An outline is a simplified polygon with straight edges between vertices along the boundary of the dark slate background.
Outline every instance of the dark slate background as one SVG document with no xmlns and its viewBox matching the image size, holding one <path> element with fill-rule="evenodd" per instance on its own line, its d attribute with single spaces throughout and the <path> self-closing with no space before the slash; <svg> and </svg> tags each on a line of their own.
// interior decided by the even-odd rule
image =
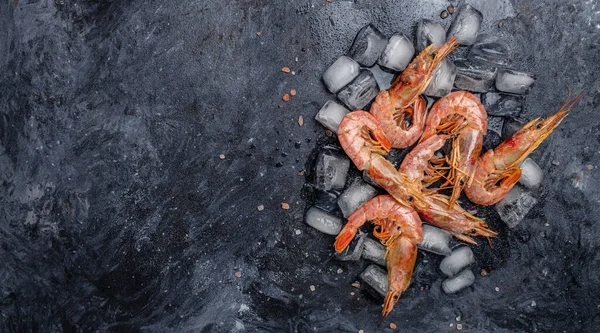
<svg viewBox="0 0 600 333">
<path fill-rule="evenodd" d="M 310 167 L 309 156 L 325 136 L 323 128 L 312 119 L 329 96 L 319 78 L 327 66 L 348 49 L 356 31 L 370 21 L 387 35 L 400 31 L 411 35 L 418 17 L 451 23 L 438 17 L 448 1 L 357 1 L 186 1 L 1 0 L 0 7 L 0 323 L 1 332 L 119 331 L 172 332 L 373 332 L 380 315 L 382 300 L 350 286 L 366 263 L 343 263 L 332 259 L 333 237 L 320 234 L 303 223 L 305 204 L 299 194 L 306 177 L 297 177 L 297 171 Z M 484 30 L 504 35 L 515 50 L 515 68 L 535 73 L 537 81 L 526 101 L 525 118 L 551 115 L 567 97 L 567 88 L 586 94 L 567 119 L 533 155 L 546 173 L 539 203 L 520 226 L 510 231 L 492 217 L 491 226 L 502 233 L 491 251 L 485 242 L 476 247 L 475 286 L 450 297 L 440 291 L 439 257 L 421 253 L 413 283 L 386 322 L 395 322 L 399 328 L 425 332 L 456 331 L 457 315 L 466 332 L 597 332 L 600 325 L 600 196 L 598 170 L 600 147 L 600 84 L 596 77 L 600 70 L 600 1 L 471 1 L 485 13 Z M 299 94 L 286 104 L 280 96 L 294 88 Z M 495 268 L 484 278 L 477 273 L 489 264 Z M 281 73 L 282 66 L 289 66 L 296 75 Z M 283 201 L 290 203 L 289 211 L 280 208 Z M 304 126 L 297 125 L 298 116 L 304 116 Z"/>
</svg>

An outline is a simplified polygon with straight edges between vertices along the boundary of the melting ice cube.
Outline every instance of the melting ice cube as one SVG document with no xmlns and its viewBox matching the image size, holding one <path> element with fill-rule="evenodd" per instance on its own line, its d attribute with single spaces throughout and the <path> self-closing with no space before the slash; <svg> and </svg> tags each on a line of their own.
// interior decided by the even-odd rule
<svg viewBox="0 0 600 333">
<path fill-rule="evenodd" d="M 382 296 L 386 296 L 388 289 L 388 283 L 387 272 L 379 266 L 375 265 L 369 265 L 358 277 Z"/>
<path fill-rule="evenodd" d="M 311 205 L 313 205 L 321 209 L 326 211 L 331 212 L 338 209 L 337 200 L 340 192 L 332 191 L 324 191 L 317 189 L 316 185 L 305 183 L 301 190 L 301 197 Z"/>
<path fill-rule="evenodd" d="M 475 281 L 475 277 L 473 272 L 469 269 L 463 271 L 459 274 L 452 278 L 447 279 L 442 282 L 442 288 L 444 292 L 448 294 L 452 294 L 472 285 Z"/>
<path fill-rule="evenodd" d="M 482 13 L 470 5 L 467 4 L 460 7 L 451 24 L 447 34 L 447 38 L 457 37 L 457 43 L 461 45 L 472 45 L 476 40 L 483 18 Z"/>
<path fill-rule="evenodd" d="M 347 108 L 332 100 L 326 102 L 314 118 L 321 124 L 335 133 L 337 133 L 338 128 L 341 121 L 344 116 L 350 112 Z"/>
<path fill-rule="evenodd" d="M 334 62 L 325 72 L 323 75 L 323 80 L 326 86 L 330 92 L 335 93 L 352 81 L 355 78 L 359 75 L 360 67 L 358 63 L 350 58 L 346 56 L 342 56 Z"/>
<path fill-rule="evenodd" d="M 383 70 L 379 65 L 376 65 L 368 69 L 373 73 L 378 85 L 381 90 L 385 90 L 389 88 L 390 87 L 393 80 L 394 80 L 395 74 Z"/>
<path fill-rule="evenodd" d="M 386 68 L 397 71 L 401 71 L 405 69 L 408 64 L 409 64 L 415 53 L 415 49 L 411 41 L 407 37 L 402 34 L 395 34 L 390 39 L 379 59 L 379 64 Z"/>
<path fill-rule="evenodd" d="M 374 262 L 377 264 L 386 267 L 386 262 L 384 258 L 385 256 L 386 250 L 385 246 L 380 243 L 380 242 L 370 238 L 365 239 L 363 251 L 362 256 L 363 258 Z"/>
<path fill-rule="evenodd" d="M 315 174 L 316 188 L 327 191 L 332 190 L 340 190 L 344 187 L 350 164 L 350 162 L 348 158 L 340 153 L 330 150 L 324 150 L 318 155 Z"/>
<path fill-rule="evenodd" d="M 473 92 L 486 92 L 491 89 L 494 85 L 496 74 L 496 69 L 492 68 L 483 68 L 462 59 L 460 60 L 455 60 L 454 64 L 456 65 L 457 71 L 456 77 L 454 83 L 455 87 L 460 90 L 465 90 Z"/>
<path fill-rule="evenodd" d="M 447 232 L 441 229 L 428 225 L 423 225 L 423 240 L 418 246 L 420 249 L 434 253 L 446 256 L 451 254 L 451 250 L 449 246 L 449 243 L 451 239 L 451 235 Z"/>
<path fill-rule="evenodd" d="M 501 135 L 502 139 L 505 140 L 509 138 L 521 128 L 524 124 L 522 121 L 514 118 L 509 118 L 504 121 L 504 122 Z"/>
<path fill-rule="evenodd" d="M 360 110 L 373 100 L 380 91 L 374 76 L 372 72 L 368 70 L 361 70 L 360 75 L 344 88 L 338 92 L 338 98 L 347 106 L 352 110 Z"/>
<path fill-rule="evenodd" d="M 461 246 L 453 251 L 450 255 L 444 258 L 440 264 L 440 270 L 449 277 L 453 276 L 459 272 L 467 266 L 471 264 L 475 261 L 474 255 L 470 247 L 466 246 Z"/>
<path fill-rule="evenodd" d="M 482 102 L 488 115 L 503 117 L 518 117 L 523 109 L 523 96 L 501 94 L 492 92 L 488 92 L 482 96 Z"/>
<path fill-rule="evenodd" d="M 362 28 L 358 33 L 354 40 L 349 52 L 349 56 L 351 57 L 360 64 L 367 67 L 373 66 L 377 61 L 387 43 L 387 38 L 378 30 L 370 24 Z"/>
<path fill-rule="evenodd" d="M 512 57 L 512 52 L 509 46 L 498 37 L 496 36 L 485 34 L 483 34 L 478 36 L 468 55 L 468 59 L 482 63 L 486 63 L 495 66 L 506 66 L 510 64 Z"/>
<path fill-rule="evenodd" d="M 515 71 L 504 69 L 500 69 L 497 74 L 496 81 L 496 88 L 500 91 L 517 94 L 523 94 L 527 93 L 529 89 L 535 81 L 534 77 L 528 73 Z"/>
<path fill-rule="evenodd" d="M 519 165 L 521 169 L 521 175 L 519 179 L 519 183 L 526 187 L 530 189 L 536 189 L 540 186 L 543 179 L 544 174 L 542 170 L 539 166 L 532 158 L 527 158 Z"/>
<path fill-rule="evenodd" d="M 494 206 L 503 221 L 507 224 L 509 228 L 513 228 L 519 224 L 530 210 L 534 206 L 537 204 L 537 199 L 531 195 L 532 194 L 521 187 L 516 184 L 508 193 L 502 201 L 499 202 Z"/>
<path fill-rule="evenodd" d="M 427 19 L 423 19 L 419 21 L 417 26 L 416 39 L 416 48 L 417 52 L 421 52 L 424 49 L 432 43 L 436 48 L 444 44 L 446 40 L 446 33 L 444 29 L 441 24 L 432 21 Z"/>
<path fill-rule="evenodd" d="M 502 131 L 504 123 L 504 118 L 500 117 L 490 116 L 488 116 L 488 123 L 487 130 L 488 128 L 487 134 L 491 131 L 496 133 L 500 136 L 502 133 Z"/>
<path fill-rule="evenodd" d="M 457 69 L 453 62 L 446 57 L 438 66 L 433 73 L 432 78 L 429 84 L 425 90 L 423 94 L 430 96 L 441 97 L 449 94 L 453 86 L 455 78 L 457 73 Z"/>
<path fill-rule="evenodd" d="M 349 216 L 367 201 L 372 198 L 377 194 L 377 190 L 371 186 L 367 184 L 360 178 L 356 178 L 352 183 L 340 196 L 338 200 L 338 204 L 343 214 L 343 216 L 347 218 Z"/>
<path fill-rule="evenodd" d="M 342 219 L 338 217 L 328 213 L 320 209 L 315 207 L 311 207 L 306 213 L 305 220 L 307 224 L 321 232 L 331 235 L 337 235 L 341 231 L 342 225 Z"/>
</svg>

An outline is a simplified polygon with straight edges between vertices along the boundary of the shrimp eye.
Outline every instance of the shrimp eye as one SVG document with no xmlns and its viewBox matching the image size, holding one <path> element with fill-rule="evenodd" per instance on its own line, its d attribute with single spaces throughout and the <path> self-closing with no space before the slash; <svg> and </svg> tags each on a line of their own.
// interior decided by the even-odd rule
<svg viewBox="0 0 600 333">
<path fill-rule="evenodd" d="M 538 130 L 543 128 L 543 122 L 542 124 L 541 122 L 537 124 L 536 127 Z"/>
<path fill-rule="evenodd" d="M 473 234 L 477 233 L 476 232 L 476 231 L 473 227 L 471 230 L 472 235 Z"/>
<path fill-rule="evenodd" d="M 414 199 L 412 195 L 409 195 L 408 197 L 408 201 L 413 201 L 413 199 Z"/>
</svg>

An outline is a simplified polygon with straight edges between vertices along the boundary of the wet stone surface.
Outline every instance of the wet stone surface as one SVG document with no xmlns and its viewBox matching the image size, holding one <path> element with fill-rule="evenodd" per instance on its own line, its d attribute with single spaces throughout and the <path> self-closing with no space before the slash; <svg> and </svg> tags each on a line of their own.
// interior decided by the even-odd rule
<svg viewBox="0 0 600 333">
<path fill-rule="evenodd" d="M 177 1 L 112 2 L 20 0 L 0 2 L 0 149 L 1 250 L 0 327 L 1 332 L 125 331 L 164 332 L 375 332 L 383 299 L 351 285 L 369 263 L 333 260 L 333 237 L 317 231 L 302 221 L 308 206 L 301 197 L 302 184 L 313 181 L 314 149 L 335 141 L 313 117 L 332 95 L 320 80 L 326 68 L 347 51 L 359 29 L 371 22 L 387 37 L 397 32 L 411 35 L 419 19 L 429 18 L 447 28 L 451 21 L 438 18 L 449 1 L 332 1 L 272 2 Z M 470 3 L 484 14 L 480 33 L 502 33 L 512 50 L 515 69 L 536 75 L 536 82 L 527 95 L 522 120 L 551 115 L 564 102 L 568 87 L 587 96 L 532 156 L 545 174 L 538 201 L 521 224 L 509 230 L 492 208 L 477 211 L 500 236 L 492 240 L 493 250 L 483 238 L 473 247 L 475 284 L 454 295 L 444 295 L 438 255 L 419 251 L 413 282 L 387 319 L 407 331 L 445 332 L 460 314 L 463 330 L 482 332 L 510 331 L 594 332 L 600 325 L 598 313 L 600 242 L 600 179 L 597 174 L 600 122 L 597 40 L 600 17 L 581 1 L 474 1 Z M 281 98 L 296 89 L 287 103 Z"/>
</svg>

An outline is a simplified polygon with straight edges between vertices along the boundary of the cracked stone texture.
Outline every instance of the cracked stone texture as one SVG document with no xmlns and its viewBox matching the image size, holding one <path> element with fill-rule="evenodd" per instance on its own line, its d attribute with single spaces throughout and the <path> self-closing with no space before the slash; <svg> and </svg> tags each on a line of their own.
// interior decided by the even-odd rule
<svg viewBox="0 0 600 333">
<path fill-rule="evenodd" d="M 348 50 L 357 31 L 370 21 L 387 36 L 399 31 L 413 37 L 418 18 L 429 18 L 448 28 L 451 20 L 438 17 L 448 1 L 337 1 L 165 1 L 4 0 L 0 2 L 0 174 L 0 278 L 0 332 L 122 331 L 167 332 L 342 332 L 373 331 L 379 319 L 382 299 L 349 286 L 369 263 L 333 260 L 333 237 L 319 233 L 302 222 L 306 206 L 300 195 L 301 186 L 311 178 L 309 157 L 325 138 L 323 127 L 312 118 L 330 97 L 320 78 L 331 62 Z M 438 256 L 420 252 L 412 283 L 387 320 L 406 330 L 433 332 L 453 330 L 458 315 L 464 330 L 482 332 L 546 331 L 597 332 L 600 325 L 600 204 L 600 178 L 597 174 L 600 154 L 599 79 L 600 1 L 469 1 L 484 13 L 482 31 L 501 35 L 514 49 L 514 68 L 534 74 L 538 78 L 526 99 L 525 119 L 553 114 L 566 98 L 568 89 L 585 94 L 569 116 L 532 156 L 546 173 L 539 197 L 540 201 L 517 228 L 508 231 L 491 209 L 481 213 L 499 234 L 491 251 L 484 239 L 475 248 L 475 285 L 453 296 L 442 293 Z M 299 92 L 286 103 L 281 98 L 293 88 Z M 494 268 L 485 278 L 477 273 L 490 265 Z M 280 71 L 287 65 L 296 75 Z M 290 204 L 289 211 L 281 208 L 282 201 Z M 307 168 L 304 178 L 296 173 Z"/>
</svg>

